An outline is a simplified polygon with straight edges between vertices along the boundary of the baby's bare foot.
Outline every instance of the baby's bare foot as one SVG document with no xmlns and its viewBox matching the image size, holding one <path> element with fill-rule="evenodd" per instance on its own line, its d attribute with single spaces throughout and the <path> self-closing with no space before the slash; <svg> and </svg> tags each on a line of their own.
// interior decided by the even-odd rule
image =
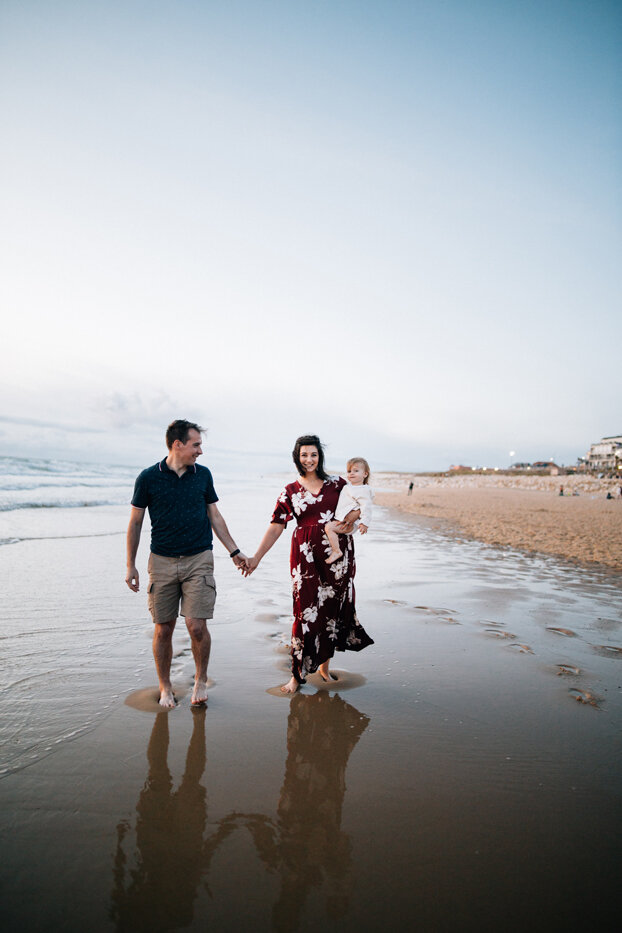
<svg viewBox="0 0 622 933">
<path fill-rule="evenodd" d="M 337 550 L 332 552 L 330 556 L 326 560 L 326 564 L 331 564 L 338 560 L 339 558 L 343 556 L 343 552 L 341 550 Z"/>
</svg>

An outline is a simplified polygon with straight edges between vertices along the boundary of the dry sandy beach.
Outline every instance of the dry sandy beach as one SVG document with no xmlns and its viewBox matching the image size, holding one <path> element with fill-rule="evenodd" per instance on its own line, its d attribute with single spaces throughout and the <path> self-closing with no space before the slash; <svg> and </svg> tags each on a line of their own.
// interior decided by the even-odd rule
<svg viewBox="0 0 622 933">
<path fill-rule="evenodd" d="M 328 689 L 313 679 L 291 700 L 274 689 L 286 680 L 291 601 L 286 535 L 249 580 L 241 580 L 223 550 L 216 552 L 217 601 L 207 710 L 192 712 L 188 704 L 193 667 L 189 641 L 180 624 L 174 643 L 173 681 L 181 702 L 171 713 L 158 713 L 145 593 L 131 594 L 123 582 L 127 504 L 16 511 L 0 527 L 0 570 L 7 585 L 2 610 L 0 817 L 0 917 L 3 929 L 37 933 L 216 931 L 373 933 L 391 927 L 442 933 L 607 930 L 616 926 L 622 849 L 622 587 L 619 572 L 465 540 L 444 533 L 430 519 L 377 507 L 369 535 L 357 538 L 357 608 L 376 645 L 334 661 L 343 678 Z M 282 477 L 239 485 L 216 478 L 222 511 L 242 548 L 255 546 L 270 516 Z M 147 547 L 139 550 L 139 570 L 146 570 Z"/>
<path fill-rule="evenodd" d="M 617 496 L 619 482 L 582 476 L 559 476 L 459 475 L 439 478 L 398 474 L 376 474 L 373 482 L 379 486 L 375 498 L 377 504 L 432 519 L 458 530 L 461 535 L 495 545 L 507 546 L 524 551 L 555 555 L 575 561 L 600 563 L 622 571 L 622 499 Z M 617 498 L 606 500 L 608 489 Z M 412 493 L 408 495 L 408 483 L 414 482 Z M 564 486 L 564 496 L 559 495 L 560 484 Z"/>
</svg>

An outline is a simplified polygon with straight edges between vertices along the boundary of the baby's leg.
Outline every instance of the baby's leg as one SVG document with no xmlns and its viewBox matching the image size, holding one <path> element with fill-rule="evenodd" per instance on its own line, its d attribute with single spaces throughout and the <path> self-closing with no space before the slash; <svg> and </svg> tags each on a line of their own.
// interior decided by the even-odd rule
<svg viewBox="0 0 622 933">
<path fill-rule="evenodd" d="M 325 526 L 325 531 L 331 547 L 331 554 L 325 561 L 330 564 L 336 561 L 342 556 L 342 552 L 339 546 L 339 542 L 337 533 L 335 529 L 338 524 L 332 521 L 328 521 Z"/>
</svg>

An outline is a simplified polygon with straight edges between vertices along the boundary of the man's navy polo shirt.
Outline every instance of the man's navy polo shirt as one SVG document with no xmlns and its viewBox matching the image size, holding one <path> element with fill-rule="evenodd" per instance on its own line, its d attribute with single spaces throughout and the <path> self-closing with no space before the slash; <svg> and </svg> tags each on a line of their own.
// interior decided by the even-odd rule
<svg viewBox="0 0 622 933">
<path fill-rule="evenodd" d="M 148 508 L 151 522 L 151 551 L 159 555 L 170 557 L 195 554 L 212 549 L 213 543 L 212 527 L 207 514 L 207 505 L 218 501 L 210 469 L 196 464 L 189 466 L 180 478 L 176 472 L 170 469 L 165 460 L 141 472 L 136 481 L 132 503 L 134 507 L 142 509 Z"/>
</svg>

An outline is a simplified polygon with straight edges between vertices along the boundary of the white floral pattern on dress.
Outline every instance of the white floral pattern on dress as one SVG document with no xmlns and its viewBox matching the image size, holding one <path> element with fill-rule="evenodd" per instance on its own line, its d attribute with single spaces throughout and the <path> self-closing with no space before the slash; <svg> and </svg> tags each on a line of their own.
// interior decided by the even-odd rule
<svg viewBox="0 0 622 933">
<path fill-rule="evenodd" d="M 302 492 L 294 493 L 291 498 L 292 507 L 296 515 L 300 515 L 309 506 L 321 501 L 322 499 L 322 495 L 315 496 L 308 490 L 301 487 L 303 490 Z"/>
<path fill-rule="evenodd" d="M 318 608 L 315 606 L 311 606 L 304 609 L 302 615 L 306 622 L 313 624 L 317 618 L 318 612 Z"/>
</svg>

